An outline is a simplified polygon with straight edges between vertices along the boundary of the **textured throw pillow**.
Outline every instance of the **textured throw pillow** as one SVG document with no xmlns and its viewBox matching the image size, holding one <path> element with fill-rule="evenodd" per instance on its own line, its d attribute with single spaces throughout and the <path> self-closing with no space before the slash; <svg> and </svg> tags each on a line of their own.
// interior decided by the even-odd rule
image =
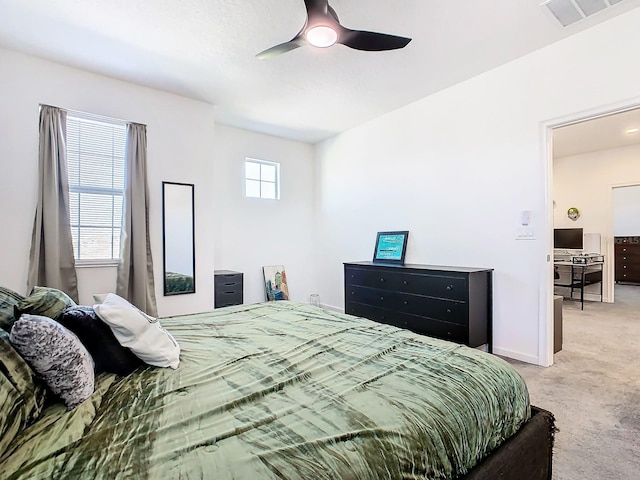
<svg viewBox="0 0 640 480">
<path fill-rule="evenodd" d="M 120 345 L 110 327 L 98 317 L 92 307 L 84 306 L 73 306 L 66 309 L 58 316 L 57 321 L 69 330 L 76 334 L 93 358 L 95 365 L 96 373 L 107 372 L 123 375 L 128 375 L 139 366 L 144 364 L 131 350 Z"/>
<path fill-rule="evenodd" d="M 55 319 L 66 308 L 70 306 L 75 306 L 76 304 L 68 295 L 58 289 L 46 287 L 35 286 L 28 297 L 18 303 L 15 308 L 15 317 L 19 319 L 22 314 L 40 315 Z"/>
<path fill-rule="evenodd" d="M 148 315 L 141 311 L 124 299 L 115 294 L 109 293 L 101 304 L 94 305 L 94 309 L 99 318 L 108 324 L 122 346 L 130 348 L 132 352 L 147 364 L 162 367 L 178 368 L 179 362 L 180 348 L 173 336 L 163 329 L 157 319 Z"/>
<path fill-rule="evenodd" d="M 16 319 L 14 313 L 14 309 L 17 304 L 25 298 L 25 297 L 10 289 L 4 287 L 0 287 L 0 327 L 6 331 L 9 332 Z"/>
<path fill-rule="evenodd" d="M 94 363 L 88 351 L 82 344 L 76 335 L 52 319 L 42 316 L 24 314 L 13 325 L 10 335 L 10 341 L 15 348 L 31 366 L 45 381 L 51 391 L 62 399 L 69 410 L 74 408 L 91 396 L 94 390 Z"/>
<path fill-rule="evenodd" d="M 13 347 L 10 342 L 8 333 L 0 329 L 0 458 L 2 458 L 5 451 L 14 438 L 40 415 L 46 396 L 46 391 L 43 383 L 38 379 L 25 361 Z"/>
</svg>

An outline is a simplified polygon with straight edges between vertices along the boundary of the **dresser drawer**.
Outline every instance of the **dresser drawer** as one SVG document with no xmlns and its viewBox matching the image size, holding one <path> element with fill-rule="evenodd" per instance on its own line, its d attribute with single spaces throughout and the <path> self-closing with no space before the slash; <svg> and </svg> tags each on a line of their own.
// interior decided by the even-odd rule
<svg viewBox="0 0 640 480">
<path fill-rule="evenodd" d="M 468 343 L 468 328 L 458 324 L 454 324 L 435 320 L 418 316 L 408 315 L 405 317 L 406 323 L 406 328 L 414 332 L 438 338 L 461 343 Z"/>
<path fill-rule="evenodd" d="M 451 275 L 419 274 L 382 270 L 378 271 L 370 269 L 347 268 L 345 282 L 349 285 L 356 285 L 403 292 L 457 300 L 464 300 L 468 295 L 468 289 L 466 277 L 459 277 Z"/>
<path fill-rule="evenodd" d="M 230 288 L 236 286 L 242 287 L 243 281 L 243 273 L 236 273 L 234 274 L 218 274 L 214 275 L 214 286 L 222 288 Z"/>
<path fill-rule="evenodd" d="M 391 325 L 402 328 L 407 328 L 406 323 L 403 319 L 399 318 L 399 314 L 396 312 L 376 306 L 354 302 L 348 302 L 346 309 L 346 313 L 352 315 L 369 319 L 377 322 Z"/>
<path fill-rule="evenodd" d="M 468 325 L 468 308 L 466 303 L 462 302 L 387 290 L 370 288 L 359 286 L 350 286 L 348 292 L 350 301 L 365 304 L 373 305 L 390 310 L 431 318 L 461 325 Z"/>
<path fill-rule="evenodd" d="M 369 305 L 354 303 L 350 303 L 346 313 L 357 316 L 363 317 L 378 322 L 410 330 L 416 333 L 465 344 L 468 340 L 468 329 L 462 325 L 439 321 L 417 315 L 396 312 Z"/>
<path fill-rule="evenodd" d="M 630 268 L 625 265 L 619 267 L 616 263 L 615 274 L 615 281 L 628 282 L 636 283 L 640 283 L 640 268 L 636 267 Z"/>
</svg>

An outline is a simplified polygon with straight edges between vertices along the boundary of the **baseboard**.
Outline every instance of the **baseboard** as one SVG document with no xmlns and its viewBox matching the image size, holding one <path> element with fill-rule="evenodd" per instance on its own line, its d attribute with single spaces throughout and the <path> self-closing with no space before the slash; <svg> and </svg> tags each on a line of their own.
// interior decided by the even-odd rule
<svg viewBox="0 0 640 480">
<path fill-rule="evenodd" d="M 321 304 L 321 306 L 323 309 L 339 313 L 345 313 L 343 308 L 338 307 L 330 305 L 325 304 Z"/>
<path fill-rule="evenodd" d="M 493 350 L 493 354 L 506 357 L 528 363 L 536 365 L 540 365 L 538 357 L 510 350 L 497 347 L 494 346 Z"/>
</svg>

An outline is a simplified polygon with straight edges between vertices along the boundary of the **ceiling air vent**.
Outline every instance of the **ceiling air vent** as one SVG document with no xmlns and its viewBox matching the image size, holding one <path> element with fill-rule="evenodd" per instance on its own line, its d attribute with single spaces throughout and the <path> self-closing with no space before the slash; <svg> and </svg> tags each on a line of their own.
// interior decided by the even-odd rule
<svg viewBox="0 0 640 480">
<path fill-rule="evenodd" d="M 540 5 L 547 7 L 559 22 L 565 27 L 576 22 L 623 1 L 624 0 L 546 0 Z"/>
</svg>

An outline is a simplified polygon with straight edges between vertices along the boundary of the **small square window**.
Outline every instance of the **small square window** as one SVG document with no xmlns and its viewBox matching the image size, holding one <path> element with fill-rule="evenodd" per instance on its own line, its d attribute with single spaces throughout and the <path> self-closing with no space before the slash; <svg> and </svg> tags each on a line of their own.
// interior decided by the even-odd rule
<svg viewBox="0 0 640 480">
<path fill-rule="evenodd" d="M 247 158 L 245 162 L 245 193 L 247 197 L 267 199 L 279 199 L 279 163 L 269 162 Z"/>
</svg>

